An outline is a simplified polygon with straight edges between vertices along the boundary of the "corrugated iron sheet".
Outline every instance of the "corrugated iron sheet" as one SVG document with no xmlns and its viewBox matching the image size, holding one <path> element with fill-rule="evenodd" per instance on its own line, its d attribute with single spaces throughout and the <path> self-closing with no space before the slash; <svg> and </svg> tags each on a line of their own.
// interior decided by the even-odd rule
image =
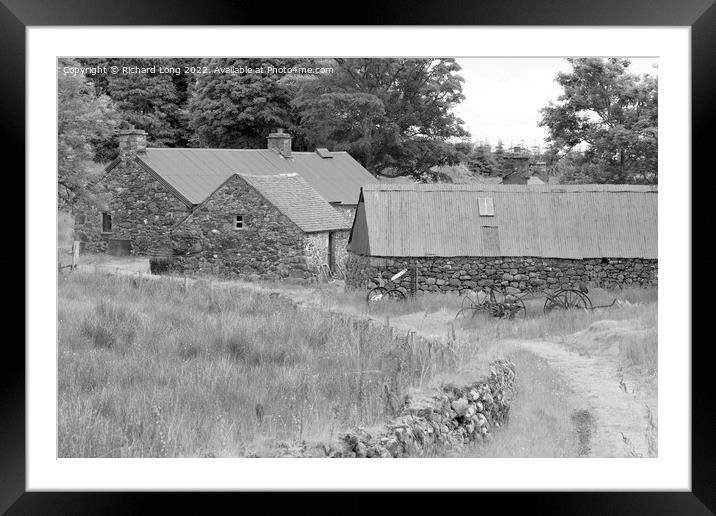
<svg viewBox="0 0 716 516">
<path fill-rule="evenodd" d="M 153 170 L 191 204 L 200 204 L 232 174 L 271 175 L 293 173 L 299 174 L 328 201 L 351 205 L 357 204 L 361 185 L 378 182 L 374 177 L 346 152 L 330 152 L 331 158 L 323 158 L 314 152 L 294 152 L 289 160 L 271 150 L 261 149 L 198 149 L 150 148 L 139 159 Z"/>
<path fill-rule="evenodd" d="M 372 256 L 392 257 L 455 256 L 522 256 L 580 258 L 620 257 L 625 258 L 657 258 L 657 188 L 652 186 L 607 185 L 487 185 L 479 184 L 461 185 L 379 184 L 364 186 L 363 191 L 369 251 Z M 483 226 L 496 227 L 499 240 L 499 252 L 495 245 L 483 246 Z M 479 216 L 478 197 L 493 197 L 495 216 Z M 356 231 L 361 226 L 356 222 Z"/>
</svg>

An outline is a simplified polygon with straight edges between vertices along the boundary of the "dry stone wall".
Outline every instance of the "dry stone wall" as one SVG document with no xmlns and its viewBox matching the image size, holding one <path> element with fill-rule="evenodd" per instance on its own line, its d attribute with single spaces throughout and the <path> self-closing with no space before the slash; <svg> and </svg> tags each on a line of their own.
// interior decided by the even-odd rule
<svg viewBox="0 0 716 516">
<path fill-rule="evenodd" d="M 575 287 L 581 282 L 607 288 L 615 286 L 651 286 L 657 284 L 658 264 L 655 259 L 626 259 L 614 258 L 592 259 L 568 259 L 525 257 L 491 257 L 392 259 L 361 256 L 348 252 L 346 285 L 355 288 L 372 288 L 379 271 L 387 279 L 402 269 L 407 267 L 410 272 L 397 280 L 398 287 L 408 292 L 412 289 L 413 267 L 417 267 L 417 292 L 460 292 L 485 286 L 503 286 L 510 292 L 516 293 L 539 288 Z"/>
<path fill-rule="evenodd" d="M 361 458 L 398 458 L 453 453 L 468 445 L 490 439 L 493 432 L 508 421 L 511 401 L 515 394 L 515 365 L 510 361 L 501 359 L 490 363 L 490 375 L 484 380 L 462 386 L 446 385 L 410 399 L 403 408 L 400 415 L 377 427 L 369 429 L 360 429 L 343 434 L 337 441 L 328 443 L 316 442 L 281 443 L 267 455 L 273 457 Z M 258 457 L 257 453 L 248 453 L 249 456 Z"/>
</svg>

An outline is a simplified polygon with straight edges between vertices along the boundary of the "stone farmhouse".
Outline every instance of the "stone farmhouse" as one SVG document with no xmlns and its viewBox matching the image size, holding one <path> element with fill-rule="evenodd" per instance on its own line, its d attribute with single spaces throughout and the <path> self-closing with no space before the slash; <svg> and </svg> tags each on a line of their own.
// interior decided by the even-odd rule
<svg viewBox="0 0 716 516">
<path fill-rule="evenodd" d="M 652 285 L 657 283 L 657 190 L 656 186 L 584 185 L 398 184 L 366 184 L 362 189 L 348 245 L 347 286 L 364 289 L 381 272 L 386 279 L 405 267 L 411 271 L 398 280 L 407 291 L 463 291 L 489 285 L 502 286 L 514 293 L 534 288 L 576 287 L 580 282 L 607 287 L 617 285 Z"/>
<path fill-rule="evenodd" d="M 306 276 L 325 264 L 334 270 L 342 265 L 346 257 L 346 245 L 361 186 L 378 181 L 347 153 L 318 149 L 314 152 L 292 152 L 291 135 L 280 130 L 268 136 L 266 149 L 147 148 L 145 131 L 130 129 L 119 132 L 119 157 L 107 166 L 105 173 L 95 186 L 98 202 L 75 213 L 75 233 L 86 250 L 116 254 L 150 255 L 171 253 L 173 266 L 187 272 L 209 271 L 215 274 L 270 277 Z"/>
</svg>

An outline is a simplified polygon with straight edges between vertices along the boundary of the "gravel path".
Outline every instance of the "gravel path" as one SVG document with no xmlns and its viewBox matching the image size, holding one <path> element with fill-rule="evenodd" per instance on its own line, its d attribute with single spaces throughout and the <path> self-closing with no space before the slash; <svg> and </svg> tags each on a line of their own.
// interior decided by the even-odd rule
<svg viewBox="0 0 716 516">
<path fill-rule="evenodd" d="M 646 433 L 648 426 L 648 416 L 646 406 L 638 397 L 628 391 L 629 387 L 620 381 L 614 361 L 600 357 L 584 356 L 555 343 L 543 341 L 516 340 L 510 342 L 545 359 L 567 383 L 579 401 L 583 403 L 583 407 L 574 407 L 578 411 L 588 411 L 588 415 L 576 422 L 577 427 L 584 425 L 589 434 L 587 455 L 591 457 L 613 457 L 648 456 L 648 444 L 646 438 Z"/>
</svg>

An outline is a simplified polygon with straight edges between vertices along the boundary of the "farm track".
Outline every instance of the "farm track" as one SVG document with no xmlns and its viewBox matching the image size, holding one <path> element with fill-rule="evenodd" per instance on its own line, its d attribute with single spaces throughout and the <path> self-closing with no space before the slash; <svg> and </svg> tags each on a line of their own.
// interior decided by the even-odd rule
<svg viewBox="0 0 716 516">
<path fill-rule="evenodd" d="M 567 383 L 574 395 L 571 400 L 575 413 L 589 414 L 589 444 L 583 456 L 592 457 L 648 457 L 648 446 L 646 435 L 648 424 L 647 404 L 656 412 L 656 398 L 643 395 L 634 382 L 620 380 L 617 362 L 607 357 L 582 355 L 555 342 L 517 339 L 503 341 L 505 351 L 523 349 L 545 359 L 550 365 Z M 312 288 L 288 285 L 270 288 L 256 283 L 232 280 L 222 281 L 216 280 L 211 283 L 217 288 L 237 287 L 266 294 L 276 293 L 289 299 L 301 308 L 328 311 L 352 317 L 367 318 L 381 324 L 385 324 L 385 317 L 379 317 L 351 307 L 338 307 L 330 311 L 320 305 Z M 431 314 L 413 314 L 391 317 L 390 324 L 399 331 L 414 332 L 422 337 L 446 343 L 452 333 L 457 341 L 466 339 L 460 329 L 453 326 L 453 316 L 444 311 Z M 78 269 L 135 276 L 139 274 L 148 279 L 170 278 L 184 282 L 184 278 L 148 274 L 148 262 L 117 260 L 95 265 L 80 265 Z M 200 280 L 187 279 L 188 285 Z"/>
</svg>

